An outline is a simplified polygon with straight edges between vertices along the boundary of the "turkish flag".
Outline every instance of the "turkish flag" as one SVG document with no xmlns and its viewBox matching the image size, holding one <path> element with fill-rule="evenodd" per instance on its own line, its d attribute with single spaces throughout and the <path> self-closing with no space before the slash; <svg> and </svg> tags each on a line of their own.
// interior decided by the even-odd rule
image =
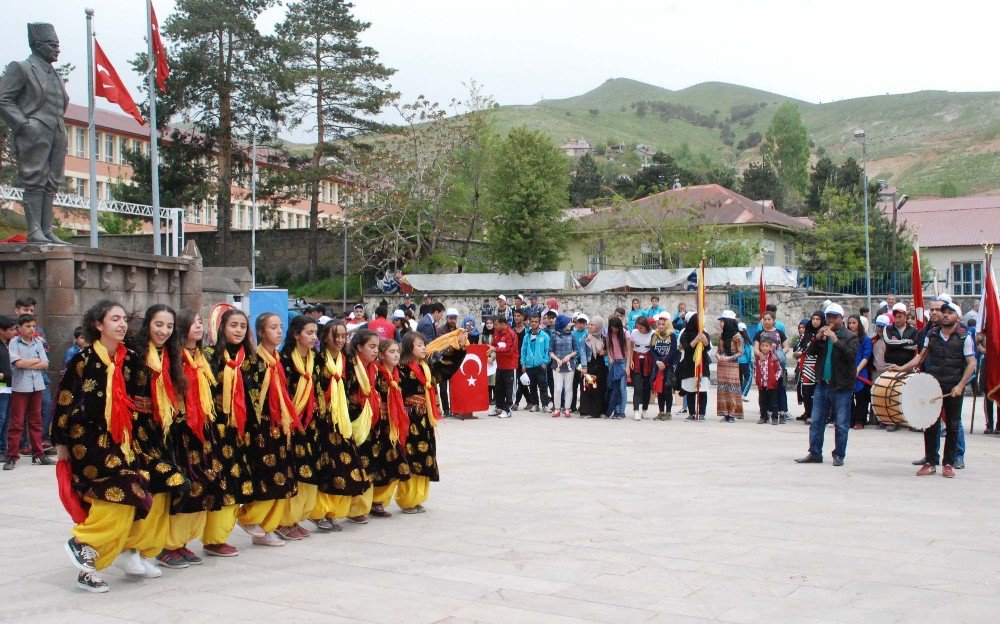
<svg viewBox="0 0 1000 624">
<path fill-rule="evenodd" d="M 489 382 L 486 370 L 487 366 L 487 356 L 490 346 L 481 344 L 467 345 L 465 358 L 458 370 L 450 379 L 449 386 L 451 401 L 450 405 L 452 413 L 465 414 L 487 410 L 489 406 L 489 396 L 488 392 Z"/>
<path fill-rule="evenodd" d="M 169 68 L 167 62 L 165 50 L 161 37 L 157 18 L 150 0 L 151 36 L 153 52 L 156 64 L 156 83 L 161 91 L 166 92 L 165 80 L 169 75 Z"/>
<path fill-rule="evenodd" d="M 1000 295 L 995 275 L 991 265 L 992 256 L 988 256 L 984 265 L 986 275 L 977 326 L 978 330 L 986 335 L 985 344 L 986 376 L 981 384 L 986 398 L 996 401 L 1000 400 Z"/>
<path fill-rule="evenodd" d="M 103 97 L 112 103 L 117 103 L 125 113 L 130 114 L 141 126 L 146 124 L 141 116 L 134 101 L 101 47 L 95 38 L 94 45 L 95 79 L 95 96 Z"/>
</svg>

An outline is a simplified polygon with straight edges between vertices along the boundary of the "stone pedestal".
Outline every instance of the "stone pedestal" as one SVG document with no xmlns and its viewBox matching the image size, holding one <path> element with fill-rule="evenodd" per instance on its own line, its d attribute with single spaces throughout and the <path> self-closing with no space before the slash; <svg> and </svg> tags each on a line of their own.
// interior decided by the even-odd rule
<svg viewBox="0 0 1000 624">
<path fill-rule="evenodd" d="M 61 371 L 66 351 L 72 343 L 74 329 L 81 323 L 84 312 L 100 300 L 109 299 L 120 303 L 128 314 L 141 318 L 148 306 L 162 302 L 176 309 L 188 307 L 200 310 L 202 306 L 202 259 L 196 245 L 191 241 L 179 258 L 75 246 L 11 244 L 0 245 L 0 314 L 12 314 L 16 298 L 28 296 L 37 299 L 36 314 L 50 344 L 50 372 Z"/>
</svg>

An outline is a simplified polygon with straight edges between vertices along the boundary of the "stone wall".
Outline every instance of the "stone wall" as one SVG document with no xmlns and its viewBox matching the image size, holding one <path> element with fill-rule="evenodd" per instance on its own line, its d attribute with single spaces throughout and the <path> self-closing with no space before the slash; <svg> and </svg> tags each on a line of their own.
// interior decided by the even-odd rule
<svg viewBox="0 0 1000 624">
<path fill-rule="evenodd" d="M 308 229 L 263 229 L 256 232 L 258 284 L 274 283 L 277 274 L 285 269 L 293 279 L 306 272 L 306 256 L 308 249 Z M 216 232 L 204 232 L 186 233 L 185 241 L 195 241 L 201 251 L 203 267 L 242 266 L 251 269 L 251 232 L 247 230 L 233 230 L 229 252 L 224 258 L 219 252 Z M 343 259 L 342 234 L 327 230 L 319 230 L 318 264 L 330 275 L 340 275 L 343 270 Z M 101 235 L 100 248 L 126 251 L 136 253 L 148 253 L 152 246 L 151 235 Z M 84 237 L 76 237 L 73 242 L 86 246 L 89 240 Z M 352 257 L 349 261 L 349 269 L 357 263 Z"/>
</svg>

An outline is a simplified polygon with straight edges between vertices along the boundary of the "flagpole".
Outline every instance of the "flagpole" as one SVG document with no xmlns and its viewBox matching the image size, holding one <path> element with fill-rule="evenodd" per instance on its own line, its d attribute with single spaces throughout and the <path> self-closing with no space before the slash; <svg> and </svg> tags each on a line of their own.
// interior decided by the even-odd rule
<svg viewBox="0 0 1000 624">
<path fill-rule="evenodd" d="M 96 139 L 95 116 L 95 83 L 93 21 L 94 9 L 86 7 L 87 45 L 88 75 L 88 121 L 89 165 L 89 186 L 90 234 L 90 248 L 98 248 L 97 182 L 96 177 Z"/>
<path fill-rule="evenodd" d="M 150 152 L 152 217 L 153 255 L 161 255 L 160 206 L 159 179 L 158 170 L 158 137 L 156 113 L 156 87 L 155 83 L 156 71 L 156 64 L 153 47 L 152 18 L 152 0 L 147 0 L 146 5 L 147 26 L 148 70 L 147 77 L 150 107 Z"/>
</svg>

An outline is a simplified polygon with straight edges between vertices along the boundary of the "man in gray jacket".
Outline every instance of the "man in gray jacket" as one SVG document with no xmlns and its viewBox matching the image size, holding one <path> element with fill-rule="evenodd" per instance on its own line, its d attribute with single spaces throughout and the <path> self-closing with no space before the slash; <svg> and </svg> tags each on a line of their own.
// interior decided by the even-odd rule
<svg viewBox="0 0 1000 624">
<path fill-rule="evenodd" d="M 58 38 L 52 25 L 43 23 L 29 23 L 28 28 L 29 45 L 33 53 L 24 61 L 10 63 L 0 81 L 0 114 L 11 129 L 20 185 L 24 188 L 23 205 L 28 227 L 26 236 L 29 243 L 66 244 L 54 235 L 53 201 L 64 180 L 65 159 L 67 151 L 67 134 L 64 122 L 64 114 L 69 102 L 62 80 L 52 65 L 57 60 L 60 51 Z"/>
</svg>

